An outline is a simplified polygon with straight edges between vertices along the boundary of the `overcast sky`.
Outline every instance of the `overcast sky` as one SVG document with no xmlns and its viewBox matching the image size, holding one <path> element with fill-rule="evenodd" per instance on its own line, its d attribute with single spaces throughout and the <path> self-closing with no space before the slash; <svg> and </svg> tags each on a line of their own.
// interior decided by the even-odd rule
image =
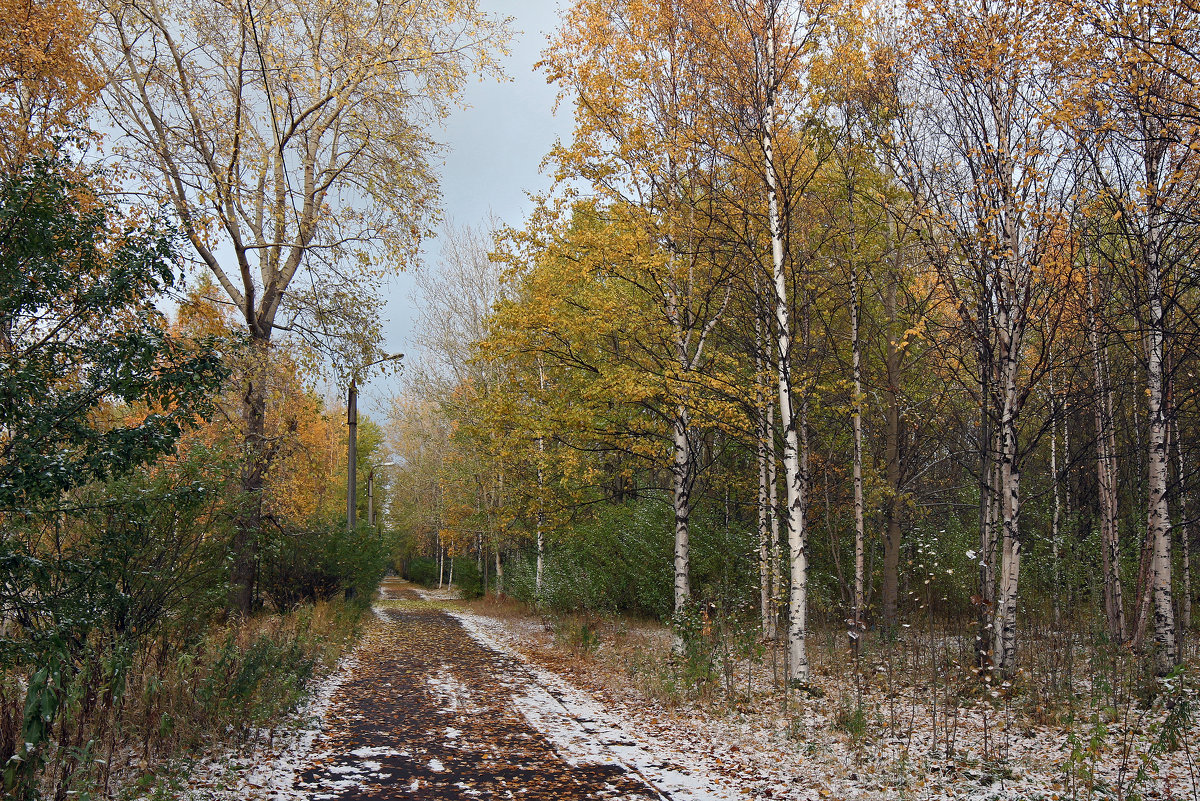
<svg viewBox="0 0 1200 801">
<path fill-rule="evenodd" d="M 455 111 L 437 137 L 447 145 L 441 170 L 444 216 L 457 224 L 479 225 L 491 214 L 508 224 L 518 225 L 531 208 L 526 193 L 548 189 L 550 182 L 538 167 L 556 139 L 570 136 L 571 110 L 553 114 L 556 90 L 533 68 L 545 46 L 547 36 L 558 26 L 558 0 L 482 0 L 481 7 L 490 14 L 512 17 L 515 34 L 505 66 L 508 82 L 474 81 L 465 88 L 466 108 Z M 411 275 L 393 278 L 386 290 L 385 330 L 387 351 L 416 355 L 412 340 L 417 310 L 413 308 Z M 362 410 L 382 422 L 387 398 L 394 389 L 394 381 L 376 377 L 362 390 Z M 425 256 L 427 268 L 436 268 L 439 243 L 436 239 L 427 245 Z"/>
</svg>

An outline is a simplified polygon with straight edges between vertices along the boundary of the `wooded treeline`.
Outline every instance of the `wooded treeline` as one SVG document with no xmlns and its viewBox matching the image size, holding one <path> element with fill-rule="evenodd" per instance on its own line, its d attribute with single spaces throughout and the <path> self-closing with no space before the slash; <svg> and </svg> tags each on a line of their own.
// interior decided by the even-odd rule
<svg viewBox="0 0 1200 801">
<path fill-rule="evenodd" d="M 680 649 L 697 614 L 753 606 L 764 637 L 786 636 L 789 681 L 809 681 L 806 644 L 814 618 L 859 636 L 938 611 L 973 626 L 977 666 L 1008 676 L 1019 670 L 1027 618 L 1101 627 L 1111 643 L 1132 646 L 1161 677 L 1175 668 L 1192 618 L 1198 443 L 1197 375 L 1200 130 L 1200 9 L 1187 2 L 1106 3 L 920 0 L 902 8 L 853 0 L 577 0 L 567 12 L 540 65 L 574 115 L 574 136 L 547 156 L 559 183 L 521 227 L 446 258 L 444 319 L 425 321 L 432 349 L 455 368 L 434 370 L 399 404 L 394 431 L 429 552 L 471 553 L 495 574 L 499 588 L 560 610 L 615 609 L 674 620 Z"/>
<path fill-rule="evenodd" d="M 438 209 L 429 125 L 446 113 L 468 75 L 492 70 L 506 27 L 468 3 L 436 2 L 402 4 L 298 2 L 154 4 L 62 0 L 0 0 L 0 419 L 0 796 L 13 799 L 178 795 L 198 754 L 214 757 L 271 729 L 304 695 L 309 677 L 332 666 L 352 640 L 380 578 L 406 551 L 399 533 L 382 522 L 393 489 L 382 427 L 361 415 L 355 456 L 349 455 L 344 386 L 388 360 L 379 345 L 379 280 L 412 260 Z M 347 498 L 348 475 L 360 475 L 354 498 Z"/>
</svg>

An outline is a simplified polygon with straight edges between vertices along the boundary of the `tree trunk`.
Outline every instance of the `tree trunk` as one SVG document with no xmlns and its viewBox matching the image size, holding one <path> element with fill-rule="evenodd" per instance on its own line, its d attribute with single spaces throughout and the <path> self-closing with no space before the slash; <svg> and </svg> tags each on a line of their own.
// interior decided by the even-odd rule
<svg viewBox="0 0 1200 801">
<path fill-rule="evenodd" d="M 994 543 L 994 512 L 996 504 L 996 473 L 993 455 L 996 451 L 991 423 L 992 373 L 993 368 L 990 341 L 990 303 L 986 291 L 981 295 L 978 352 L 980 376 L 979 491 L 979 525 L 980 551 L 978 555 L 979 594 L 976 600 L 977 613 L 976 662 L 981 669 L 994 665 L 993 634 L 993 616 L 995 608 Z"/>
<path fill-rule="evenodd" d="M 259 536 L 262 528 L 262 512 L 263 492 L 268 458 L 265 433 L 266 402 L 265 395 L 267 360 L 270 336 L 252 336 L 250 376 L 242 402 L 243 443 L 244 457 L 240 481 L 242 497 L 239 511 L 234 520 L 230 597 L 230 607 L 241 615 L 247 615 L 252 611 L 257 577 Z"/>
<path fill-rule="evenodd" d="M 1019 481 L 1016 421 L 1017 385 L 1019 369 L 1020 334 L 1013 316 L 1015 312 L 1002 305 L 999 321 L 1003 396 L 1000 426 L 1001 440 L 1000 463 L 1000 512 L 1002 520 L 1002 546 L 1000 572 L 997 585 L 996 614 L 993 628 L 995 663 L 1003 674 L 1011 676 L 1015 668 L 1016 614 L 1022 545 L 1019 524 Z"/>
<path fill-rule="evenodd" d="M 783 459 L 786 500 L 786 521 L 788 541 L 790 577 L 788 649 L 788 681 L 804 684 L 809 681 L 809 666 L 806 650 L 807 624 L 807 574 L 806 531 L 803 511 L 804 499 L 796 416 L 793 412 L 791 392 L 791 333 L 787 279 L 784 256 L 784 246 L 776 176 L 774 169 L 774 95 L 773 76 L 767 76 L 768 95 L 762 139 L 768 200 L 768 219 L 771 237 L 777 347 L 777 373 L 780 419 L 784 435 Z M 769 20 L 768 36 L 768 64 L 774 63 L 774 43 L 773 20 Z"/>
<path fill-rule="evenodd" d="M 497 537 L 494 554 L 495 560 L 496 590 L 496 596 L 499 597 L 504 594 L 503 583 L 503 570 L 501 558 L 499 538 Z"/>
<path fill-rule="evenodd" d="M 690 495 L 693 479 L 694 463 L 689 435 L 690 416 L 686 407 L 681 404 L 677 407 L 673 430 L 673 462 L 672 466 L 675 531 L 674 546 L 674 611 L 677 616 L 684 612 L 690 600 L 690 548 L 689 539 Z M 682 643 L 676 635 L 676 651 L 680 650 Z"/>
<path fill-rule="evenodd" d="M 1088 307 L 1087 318 L 1096 398 L 1093 405 L 1096 436 L 1097 480 L 1099 507 L 1105 612 L 1110 640 L 1120 645 L 1126 641 L 1127 635 L 1120 567 L 1120 553 L 1116 478 L 1117 468 L 1115 457 L 1115 428 L 1112 413 L 1112 391 L 1108 378 L 1106 347 L 1101 344 L 1097 311 L 1097 302 L 1091 267 L 1084 263 Z"/>
<path fill-rule="evenodd" d="M 1145 256 L 1145 262 L 1150 319 L 1148 338 L 1148 360 L 1147 367 L 1149 428 L 1148 445 L 1148 496 L 1147 543 L 1151 551 L 1149 567 L 1149 587 L 1152 595 L 1155 669 L 1158 675 L 1166 675 L 1177 663 L 1172 591 L 1170 545 L 1170 522 L 1167 498 L 1168 482 L 1166 436 L 1164 361 L 1166 331 L 1158 243 L 1159 232 L 1155 223 L 1155 215 L 1151 213 Z M 1156 165 L 1148 157 L 1147 165 L 1148 186 L 1157 186 Z M 1152 207 L 1158 199 L 1151 196 L 1149 203 Z"/>
<path fill-rule="evenodd" d="M 850 263 L 850 315 L 851 329 L 853 394 L 852 405 L 853 451 L 853 495 L 855 526 L 855 572 L 853 602 L 853 620 L 856 650 L 865 611 L 865 542 L 862 461 L 862 386 L 859 329 L 858 275 L 853 250 L 855 246 L 852 232 Z M 851 202 L 849 214 L 853 215 L 853 206 Z"/>
</svg>

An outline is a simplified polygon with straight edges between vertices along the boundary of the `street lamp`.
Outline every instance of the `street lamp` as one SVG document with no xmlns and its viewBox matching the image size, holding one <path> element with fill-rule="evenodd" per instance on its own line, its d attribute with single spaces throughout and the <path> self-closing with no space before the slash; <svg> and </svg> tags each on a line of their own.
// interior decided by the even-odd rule
<svg viewBox="0 0 1200 801">
<path fill-rule="evenodd" d="M 358 373 L 374 365 L 389 361 L 397 361 L 403 358 L 403 354 L 389 354 L 359 367 L 352 372 L 348 393 L 347 422 L 349 431 L 348 436 L 347 499 L 347 530 L 352 534 L 356 527 L 356 478 L 357 456 L 357 379 Z"/>
</svg>

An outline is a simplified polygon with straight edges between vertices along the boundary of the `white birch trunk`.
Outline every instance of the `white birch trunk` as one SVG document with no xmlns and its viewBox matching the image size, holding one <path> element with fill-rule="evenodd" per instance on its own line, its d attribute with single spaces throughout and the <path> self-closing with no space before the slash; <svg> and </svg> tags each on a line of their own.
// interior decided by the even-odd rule
<svg viewBox="0 0 1200 801">
<path fill-rule="evenodd" d="M 996 504 L 996 461 L 994 456 L 999 450 L 995 445 L 997 434 L 991 428 L 991 415 L 993 391 L 993 359 L 991 345 L 992 328 L 989 291 L 986 285 L 980 299 L 977 348 L 980 374 L 980 422 L 979 445 L 980 450 L 979 525 L 980 550 L 978 556 L 979 595 L 977 605 L 977 632 L 975 644 L 977 665 L 982 669 L 994 664 L 993 640 L 995 604 L 994 537 L 994 512 Z"/>
<path fill-rule="evenodd" d="M 688 427 L 690 421 L 687 408 L 681 404 L 677 407 L 673 430 L 673 497 L 675 524 L 674 557 L 674 611 L 676 615 L 682 614 L 690 600 L 690 575 L 689 526 L 692 461 Z M 677 639 L 677 651 L 684 644 Z"/>
<path fill-rule="evenodd" d="M 853 621 L 856 639 L 861 629 L 865 603 L 865 543 L 862 462 L 862 402 L 861 358 L 859 336 L 858 274 L 852 251 L 850 267 L 851 297 L 850 309 L 851 327 L 853 386 L 852 415 L 853 441 L 853 496 L 855 523 L 855 570 L 853 608 Z M 850 246 L 854 250 L 853 238 Z"/>
<path fill-rule="evenodd" d="M 1096 294 L 1090 265 L 1084 264 L 1088 307 L 1087 318 L 1096 398 L 1093 406 L 1096 435 L 1097 475 L 1105 610 L 1109 636 L 1114 643 L 1120 644 L 1126 642 L 1127 634 L 1120 566 L 1120 555 L 1116 480 L 1115 439 L 1112 411 L 1112 390 L 1108 378 L 1106 351 L 1100 339 Z"/>
<path fill-rule="evenodd" d="M 1154 657 L 1156 671 L 1160 676 L 1168 673 L 1176 663 L 1175 627 L 1172 594 L 1170 542 L 1170 523 L 1167 496 L 1168 481 L 1166 436 L 1164 363 L 1165 325 L 1157 246 L 1157 234 L 1152 217 L 1146 265 L 1150 321 L 1147 370 L 1149 426 L 1148 449 L 1148 498 L 1147 541 L 1152 550 L 1149 574 L 1150 590 L 1153 596 Z"/>
<path fill-rule="evenodd" d="M 788 651 L 788 681 L 804 684 L 809 681 L 809 666 L 806 650 L 807 624 L 807 561 L 802 478 L 796 417 L 793 413 L 791 391 L 791 333 L 787 279 L 784 256 L 784 247 L 773 152 L 775 100 L 773 76 L 768 76 L 766 118 L 762 134 L 762 141 L 768 200 L 768 219 L 771 236 L 777 346 L 777 371 L 780 420 L 784 435 L 783 461 L 786 499 L 786 518 L 790 573 Z M 774 65 L 774 19 L 768 21 L 768 65 Z"/>
<path fill-rule="evenodd" d="M 494 553 L 495 559 L 496 592 L 497 598 L 504 594 L 503 585 L 503 569 L 501 560 L 499 540 L 497 539 L 496 545 Z"/>
</svg>

